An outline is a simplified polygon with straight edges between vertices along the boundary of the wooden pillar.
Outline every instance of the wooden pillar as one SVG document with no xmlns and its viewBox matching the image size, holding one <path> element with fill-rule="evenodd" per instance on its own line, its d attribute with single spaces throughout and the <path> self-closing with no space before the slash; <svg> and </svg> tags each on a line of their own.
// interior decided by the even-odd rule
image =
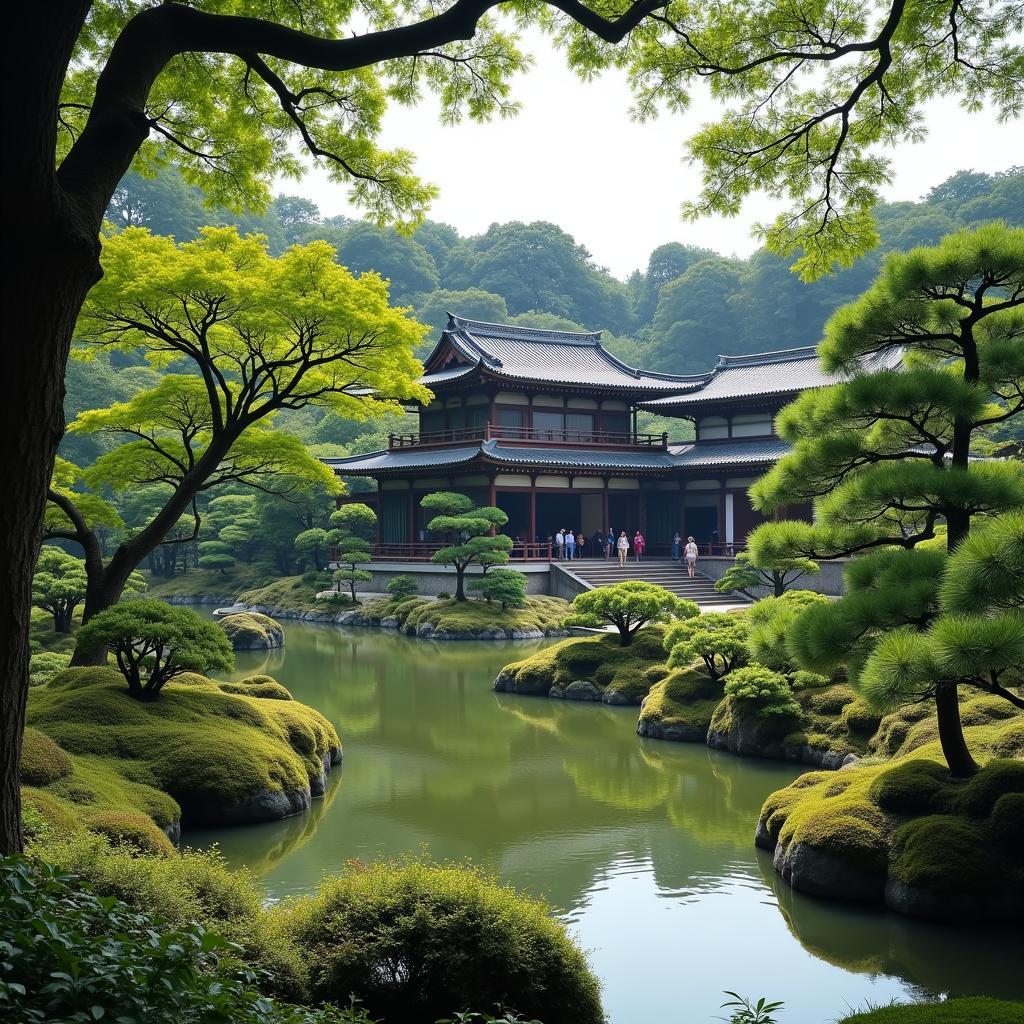
<svg viewBox="0 0 1024 1024">
<path fill-rule="evenodd" d="M 602 494 L 602 511 L 603 519 L 602 534 L 606 533 L 612 525 L 609 520 L 609 494 L 608 492 L 609 478 L 604 476 L 604 490 Z"/>
<path fill-rule="evenodd" d="M 647 532 L 646 521 L 646 494 L 643 488 L 641 479 L 638 494 L 638 530 L 646 536 Z"/>
<path fill-rule="evenodd" d="M 411 545 L 417 542 L 416 529 L 416 517 L 415 494 L 411 486 L 408 492 L 408 541 Z"/>
<path fill-rule="evenodd" d="M 375 497 L 374 508 L 376 513 L 375 532 L 375 543 L 378 548 L 382 541 L 381 510 L 381 493 L 378 481 L 378 490 Z"/>
<path fill-rule="evenodd" d="M 489 486 L 488 501 L 490 507 L 496 507 L 496 483 L 495 476 L 491 474 Z M 496 535 L 496 528 L 492 527 L 489 533 L 492 536 Z"/>
<path fill-rule="evenodd" d="M 535 477 L 531 477 L 531 485 L 529 501 L 529 511 L 530 531 L 527 540 L 527 544 L 533 544 L 537 542 L 536 498 L 536 492 Z"/>
</svg>

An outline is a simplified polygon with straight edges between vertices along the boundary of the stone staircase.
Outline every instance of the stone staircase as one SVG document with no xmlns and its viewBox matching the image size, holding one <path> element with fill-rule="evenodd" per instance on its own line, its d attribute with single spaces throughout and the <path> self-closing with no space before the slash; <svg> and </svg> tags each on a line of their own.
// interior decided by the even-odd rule
<svg viewBox="0 0 1024 1024">
<path fill-rule="evenodd" d="M 585 558 L 551 563 L 579 578 L 591 589 L 628 580 L 640 580 L 660 585 L 678 596 L 694 601 L 703 607 L 745 604 L 751 603 L 748 598 L 736 592 L 723 593 L 715 590 L 713 579 L 698 572 L 693 580 L 689 579 L 684 565 L 667 558 L 649 558 L 640 563 L 630 560 L 625 568 L 620 568 L 616 560 L 592 559 Z"/>
</svg>

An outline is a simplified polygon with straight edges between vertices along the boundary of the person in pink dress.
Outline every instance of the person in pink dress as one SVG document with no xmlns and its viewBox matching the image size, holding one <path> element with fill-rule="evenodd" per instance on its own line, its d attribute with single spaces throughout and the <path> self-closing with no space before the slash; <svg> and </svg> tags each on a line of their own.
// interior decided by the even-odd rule
<svg viewBox="0 0 1024 1024">
<path fill-rule="evenodd" d="M 633 547 L 637 563 L 641 562 L 645 548 L 645 540 L 641 532 L 638 530 L 635 535 L 633 541 Z"/>
</svg>

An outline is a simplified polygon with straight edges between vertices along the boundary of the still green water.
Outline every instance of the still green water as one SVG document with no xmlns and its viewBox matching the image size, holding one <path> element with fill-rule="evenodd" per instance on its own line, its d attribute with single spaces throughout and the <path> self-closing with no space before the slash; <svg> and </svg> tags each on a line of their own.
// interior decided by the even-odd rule
<svg viewBox="0 0 1024 1024">
<path fill-rule="evenodd" d="M 539 644 L 431 643 L 375 632 L 289 622 L 283 652 L 238 654 L 235 676 L 267 671 L 289 687 L 296 698 L 320 709 L 337 727 L 345 748 L 344 771 L 335 770 L 327 795 L 308 814 L 273 824 L 187 834 L 186 842 L 197 847 L 218 843 L 229 862 L 257 872 L 272 900 L 308 892 L 346 861 L 426 851 L 436 859 L 468 859 L 487 865 L 506 881 L 549 898 L 585 948 L 604 986 L 604 1002 L 613 1024 L 698 1024 L 717 1019 L 724 988 L 786 1000 L 782 1024 L 826 1024 L 852 1007 L 942 993 L 1024 998 L 1024 940 L 1019 932 L 942 927 L 802 898 L 777 882 L 768 857 L 753 848 L 752 833 L 763 798 L 803 771 L 785 764 L 738 758 L 697 745 L 641 740 L 634 734 L 636 710 L 494 694 L 490 683 L 504 664 L 537 649 Z"/>
</svg>

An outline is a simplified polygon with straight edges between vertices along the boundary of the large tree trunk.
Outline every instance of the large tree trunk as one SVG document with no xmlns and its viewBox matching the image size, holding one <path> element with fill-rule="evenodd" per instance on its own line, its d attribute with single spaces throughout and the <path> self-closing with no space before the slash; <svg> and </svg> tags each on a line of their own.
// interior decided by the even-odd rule
<svg viewBox="0 0 1024 1024">
<path fill-rule="evenodd" d="M 0 404 L 0 432 L 4 446 L 4 490 L 0 502 L 0 728 L 0 854 L 21 850 L 19 766 L 28 682 L 31 583 L 55 453 L 63 432 L 64 370 L 75 320 L 87 290 L 99 276 L 97 226 L 88 227 L 59 189 L 54 172 L 56 106 L 73 44 L 89 5 L 83 2 L 56 9 L 52 4 L 23 4 L 6 22 L 3 105 L 5 184 L 0 215 L 10 243 L 2 290 L 5 400 Z"/>
</svg>

